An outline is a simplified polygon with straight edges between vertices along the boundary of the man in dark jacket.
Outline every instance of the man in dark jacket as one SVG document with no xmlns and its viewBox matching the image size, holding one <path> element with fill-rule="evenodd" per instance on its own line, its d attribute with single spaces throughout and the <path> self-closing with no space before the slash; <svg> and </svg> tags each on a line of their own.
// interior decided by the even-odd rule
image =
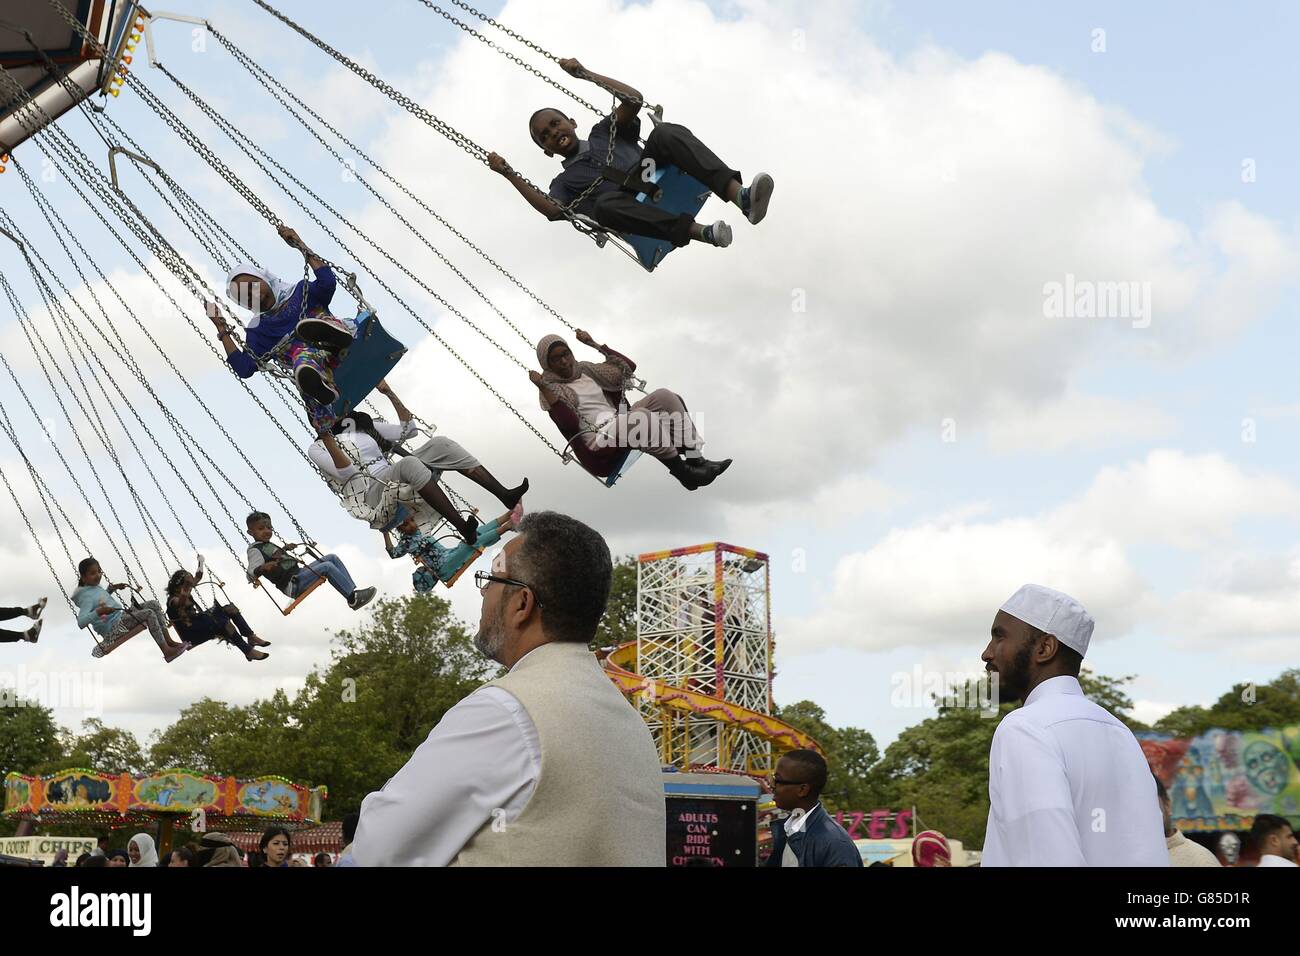
<svg viewBox="0 0 1300 956">
<path fill-rule="evenodd" d="M 849 835 L 823 808 L 819 799 L 827 780 L 828 770 L 826 762 L 820 754 L 811 750 L 795 750 L 787 753 L 778 761 L 773 779 L 774 800 L 778 808 L 789 815 L 772 823 L 773 849 L 766 865 L 770 867 L 863 867 L 861 856 Z"/>
</svg>

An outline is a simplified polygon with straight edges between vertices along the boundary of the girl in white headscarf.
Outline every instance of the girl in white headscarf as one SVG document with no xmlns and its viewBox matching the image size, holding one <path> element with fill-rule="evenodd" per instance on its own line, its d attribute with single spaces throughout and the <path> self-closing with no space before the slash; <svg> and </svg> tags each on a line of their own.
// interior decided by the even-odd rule
<svg viewBox="0 0 1300 956">
<path fill-rule="evenodd" d="M 144 867 L 156 867 L 160 864 L 152 837 L 145 833 L 139 833 L 132 837 L 128 844 L 128 854 L 131 868 Z"/>
<path fill-rule="evenodd" d="M 356 328 L 328 312 L 337 285 L 334 273 L 326 262 L 311 252 L 293 229 L 281 225 L 278 232 L 289 245 L 303 253 L 316 278 L 291 283 L 252 263 L 241 265 L 229 274 L 227 292 L 232 301 L 254 314 L 245 327 L 245 344 L 241 350 L 215 303 L 206 303 L 206 310 L 217 331 L 230 365 L 241 378 L 248 378 L 259 372 L 259 360 L 272 359 L 291 372 L 306 403 L 313 425 L 329 425 L 334 422 L 330 407 L 339 396 L 333 378 L 339 352 L 351 345 Z"/>
</svg>

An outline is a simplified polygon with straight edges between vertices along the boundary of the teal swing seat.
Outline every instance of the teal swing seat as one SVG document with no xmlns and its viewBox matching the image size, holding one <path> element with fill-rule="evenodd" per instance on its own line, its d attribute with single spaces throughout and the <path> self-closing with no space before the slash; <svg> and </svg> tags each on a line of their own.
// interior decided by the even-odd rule
<svg viewBox="0 0 1300 956">
<path fill-rule="evenodd" d="M 333 378 L 339 397 L 330 408 L 335 418 L 343 418 L 352 412 L 396 366 L 406 351 L 405 347 L 385 330 L 376 315 L 370 311 L 363 311 L 356 318 L 357 329 L 353 344 L 342 353 L 339 366 L 334 370 Z"/>
</svg>

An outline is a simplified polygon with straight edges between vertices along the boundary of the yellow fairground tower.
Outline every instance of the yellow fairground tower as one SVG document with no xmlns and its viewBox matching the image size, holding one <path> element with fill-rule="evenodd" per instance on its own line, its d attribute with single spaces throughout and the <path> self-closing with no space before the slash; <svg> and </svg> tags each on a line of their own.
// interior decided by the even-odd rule
<svg viewBox="0 0 1300 956">
<path fill-rule="evenodd" d="M 620 688 L 635 699 L 654 736 L 663 762 L 684 770 L 705 766 L 749 774 L 767 774 L 773 765 L 773 753 L 798 748 L 820 749 L 808 735 L 772 717 L 772 640 L 770 626 L 770 574 L 766 554 L 717 542 L 639 555 L 638 560 L 637 642 L 617 648 L 606 658 L 606 668 Z"/>
</svg>

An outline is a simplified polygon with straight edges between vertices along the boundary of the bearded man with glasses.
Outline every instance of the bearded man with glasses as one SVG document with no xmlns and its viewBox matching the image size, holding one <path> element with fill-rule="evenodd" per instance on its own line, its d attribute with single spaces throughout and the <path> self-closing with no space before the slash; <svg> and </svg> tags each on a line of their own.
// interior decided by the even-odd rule
<svg viewBox="0 0 1300 956">
<path fill-rule="evenodd" d="M 612 559 L 602 535 L 577 520 L 551 511 L 525 516 L 514 538 L 497 554 L 490 571 L 475 575 L 484 599 L 475 647 L 509 672 L 478 689 L 448 711 L 402 769 L 363 802 L 351 858 L 360 866 L 413 865 L 665 866 L 666 821 L 661 766 L 650 732 L 641 717 L 605 674 L 589 646 L 607 606 L 612 580 Z"/>
</svg>

